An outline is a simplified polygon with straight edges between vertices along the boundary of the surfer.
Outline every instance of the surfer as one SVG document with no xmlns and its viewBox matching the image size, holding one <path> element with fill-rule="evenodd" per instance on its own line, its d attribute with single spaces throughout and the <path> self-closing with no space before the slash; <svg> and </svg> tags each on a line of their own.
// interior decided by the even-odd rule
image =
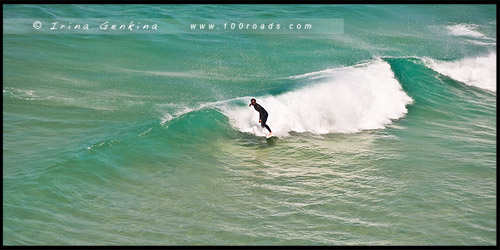
<svg viewBox="0 0 500 250">
<path fill-rule="evenodd" d="M 267 112 L 262 106 L 257 103 L 256 104 L 256 99 L 251 99 L 251 104 L 250 102 L 249 107 L 253 105 L 256 111 L 258 111 L 260 115 L 259 118 L 259 123 L 261 123 L 261 126 L 266 128 L 269 132 L 269 135 L 267 136 L 271 136 L 272 132 L 268 125 L 266 123 L 268 117 L 268 113 Z"/>
</svg>

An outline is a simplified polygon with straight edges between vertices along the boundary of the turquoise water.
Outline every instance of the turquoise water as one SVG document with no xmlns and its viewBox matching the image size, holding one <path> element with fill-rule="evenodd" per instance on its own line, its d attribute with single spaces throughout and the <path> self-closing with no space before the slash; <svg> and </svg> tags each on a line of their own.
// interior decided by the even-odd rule
<svg viewBox="0 0 500 250">
<path fill-rule="evenodd" d="M 496 245 L 496 205 L 496 6 L 492 5 L 249 5 L 150 5 L 4 5 L 3 73 L 3 245 Z M 116 20 L 166 18 L 181 23 L 194 19 L 200 23 L 247 20 L 290 18 L 300 20 L 319 18 L 341 18 L 344 25 L 342 34 L 258 34 L 230 32 L 226 34 L 177 32 L 167 33 L 121 33 L 33 32 L 31 23 L 39 19 L 64 22 L 64 18 Z M 267 142 L 257 122 L 259 113 L 247 106 L 252 97 L 269 112 L 268 124 L 279 137 Z M 18 19 L 29 19 L 28 33 L 18 32 L 19 27 L 11 26 Z"/>
</svg>

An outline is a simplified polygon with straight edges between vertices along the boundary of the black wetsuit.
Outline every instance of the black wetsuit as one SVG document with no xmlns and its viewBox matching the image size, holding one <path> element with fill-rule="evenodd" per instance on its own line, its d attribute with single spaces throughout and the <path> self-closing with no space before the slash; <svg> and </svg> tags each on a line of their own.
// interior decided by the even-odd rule
<svg viewBox="0 0 500 250">
<path fill-rule="evenodd" d="M 261 124 L 261 126 L 266 128 L 270 133 L 272 131 L 266 123 L 268 116 L 268 114 L 266 110 L 260 105 L 256 103 L 253 105 L 255 110 L 259 112 L 260 116 Z"/>
</svg>

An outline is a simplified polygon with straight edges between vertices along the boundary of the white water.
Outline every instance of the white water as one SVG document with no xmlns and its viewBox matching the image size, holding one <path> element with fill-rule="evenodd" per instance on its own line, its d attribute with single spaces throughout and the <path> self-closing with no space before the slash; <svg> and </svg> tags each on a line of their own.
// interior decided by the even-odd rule
<svg viewBox="0 0 500 250">
<path fill-rule="evenodd" d="M 459 24 L 452 25 L 444 27 L 449 31 L 450 35 L 457 36 L 469 36 L 469 37 L 485 39 L 492 40 L 496 40 L 489 37 L 478 31 L 478 25 L 474 24 L 461 23 Z"/>
<path fill-rule="evenodd" d="M 406 106 L 413 101 L 403 90 L 400 84 L 395 78 L 388 63 L 378 59 L 370 62 L 354 66 L 326 70 L 289 77 L 310 82 L 309 86 L 276 96 L 269 96 L 255 97 L 259 103 L 268 111 L 269 115 L 267 123 L 278 136 L 287 136 L 289 132 L 308 132 L 317 134 L 336 133 L 354 133 L 362 130 L 383 128 L 394 119 L 402 118 L 407 112 Z M 259 117 L 257 112 L 251 107 L 243 107 L 227 103 L 218 108 L 230 119 L 232 126 L 241 131 L 261 136 L 266 134 L 267 130 L 261 128 L 258 122 Z"/>
<path fill-rule="evenodd" d="M 422 58 L 423 62 L 430 68 L 438 72 L 451 78 L 469 85 L 496 92 L 496 53 L 492 51 L 489 55 L 465 58 L 454 61 L 441 61 L 426 57 Z"/>
</svg>

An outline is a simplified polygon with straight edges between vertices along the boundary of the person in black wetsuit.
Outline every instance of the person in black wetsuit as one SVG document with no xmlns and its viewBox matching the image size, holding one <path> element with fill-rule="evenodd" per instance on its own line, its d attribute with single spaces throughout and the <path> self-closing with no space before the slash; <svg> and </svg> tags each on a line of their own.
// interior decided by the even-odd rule
<svg viewBox="0 0 500 250">
<path fill-rule="evenodd" d="M 270 133 L 268 134 L 271 135 L 272 133 L 272 132 L 268 125 L 266 123 L 268 117 L 268 113 L 267 112 L 261 105 L 257 104 L 255 99 L 251 99 L 251 104 L 250 102 L 249 107 L 253 105 L 255 110 L 259 112 L 260 116 L 259 117 L 259 123 L 261 123 L 261 126 L 266 128 Z"/>
</svg>

